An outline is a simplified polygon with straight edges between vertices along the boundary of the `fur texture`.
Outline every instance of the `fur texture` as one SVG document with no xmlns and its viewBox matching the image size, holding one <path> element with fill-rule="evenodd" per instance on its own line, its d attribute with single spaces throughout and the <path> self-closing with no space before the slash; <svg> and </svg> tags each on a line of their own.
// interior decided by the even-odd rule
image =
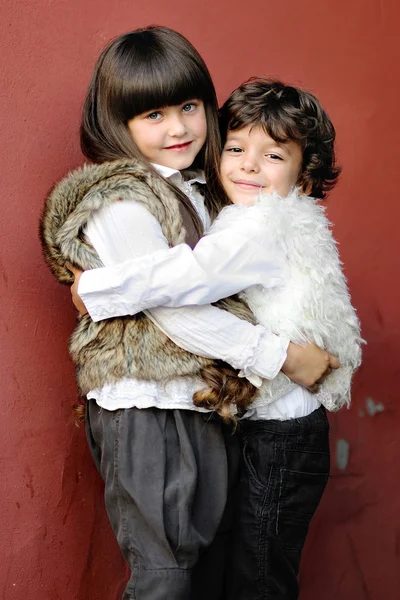
<svg viewBox="0 0 400 600">
<path fill-rule="evenodd" d="M 232 206 L 223 209 L 210 231 L 232 226 L 233 219 L 253 219 L 265 233 L 265 240 L 276 247 L 276 258 L 283 257 L 284 265 L 284 285 L 269 290 L 257 285 L 248 289 L 243 295 L 259 323 L 271 331 L 299 344 L 314 342 L 339 358 L 342 366 L 330 374 L 321 386 L 319 398 L 328 410 L 334 411 L 350 402 L 350 391 L 352 375 L 361 362 L 361 348 L 360 325 L 351 301 L 335 241 L 330 230 L 330 224 L 325 215 L 325 210 L 315 199 L 299 194 L 297 189 L 286 198 L 270 195 L 261 196 L 254 207 Z M 263 383 L 259 396 L 254 405 L 263 404 L 274 400 L 293 389 L 294 384 L 281 372 L 273 381 Z"/>
<path fill-rule="evenodd" d="M 62 283 L 71 284 L 74 278 L 66 267 L 67 262 L 83 270 L 104 266 L 95 250 L 83 234 L 84 227 L 93 212 L 114 202 L 132 199 L 139 201 L 154 215 L 161 225 L 163 232 L 171 247 L 185 241 L 185 230 L 177 199 L 161 178 L 156 177 L 139 162 L 125 160 L 97 165 L 87 165 L 70 173 L 66 178 L 56 185 L 47 198 L 40 223 L 40 236 L 45 260 L 56 278 Z M 214 361 L 191 354 L 177 346 L 142 313 L 131 317 L 110 319 L 96 323 L 87 316 L 81 317 L 70 339 L 70 354 L 75 363 L 79 391 L 84 396 L 92 389 L 98 388 L 126 377 L 148 380 L 165 380 L 184 375 L 199 375 L 204 368 L 214 365 Z M 252 321 L 253 317 L 247 306 L 239 300 L 228 299 L 221 303 L 221 308 L 228 309 L 239 317 Z"/>
</svg>

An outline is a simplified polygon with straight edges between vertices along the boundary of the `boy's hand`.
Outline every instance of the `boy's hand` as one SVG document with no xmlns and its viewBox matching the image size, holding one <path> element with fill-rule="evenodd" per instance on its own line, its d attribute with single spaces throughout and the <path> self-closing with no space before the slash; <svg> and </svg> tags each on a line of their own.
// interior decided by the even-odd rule
<svg viewBox="0 0 400 600">
<path fill-rule="evenodd" d="M 68 263 L 67 267 L 73 274 L 75 279 L 70 289 L 73 303 L 75 307 L 82 316 L 88 313 L 87 309 L 82 300 L 78 294 L 78 287 L 80 278 L 83 272 L 69 264 Z"/>
<path fill-rule="evenodd" d="M 308 388 L 313 392 L 318 390 L 318 386 L 331 371 L 340 367 L 340 363 L 337 358 L 313 344 L 308 344 L 304 347 L 290 342 L 287 352 L 287 358 L 283 365 L 281 370 L 293 381 Z"/>
</svg>

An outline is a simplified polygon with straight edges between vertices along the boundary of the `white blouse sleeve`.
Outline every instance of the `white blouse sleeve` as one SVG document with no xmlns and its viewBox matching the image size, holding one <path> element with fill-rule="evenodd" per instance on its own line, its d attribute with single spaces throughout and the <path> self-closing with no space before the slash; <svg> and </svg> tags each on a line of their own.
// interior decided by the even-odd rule
<svg viewBox="0 0 400 600">
<path fill-rule="evenodd" d="M 78 291 L 89 313 L 94 321 L 112 317 L 132 314 L 158 306 L 172 307 L 207 304 L 229 296 L 256 284 L 269 288 L 280 284 L 282 275 L 280 263 L 273 250 L 269 248 L 263 229 L 255 218 L 244 218 L 245 212 L 238 213 L 244 217 L 230 220 L 228 228 L 220 225 L 210 234 L 202 238 L 193 250 L 184 244 L 171 248 L 162 234 L 160 224 L 144 208 L 140 208 L 148 214 L 138 216 L 139 207 L 125 224 L 125 230 L 129 231 L 132 239 L 129 243 L 133 251 L 119 256 L 119 260 L 113 260 L 113 265 L 104 261 L 105 268 L 86 271 L 81 277 Z M 98 244 L 93 227 L 89 226 L 90 236 L 97 250 Z"/>
<path fill-rule="evenodd" d="M 204 356 L 225 360 L 235 368 L 241 369 L 244 375 L 250 378 L 254 375 L 267 378 L 275 377 L 285 359 L 288 341 L 270 333 L 260 326 L 254 326 L 237 318 L 229 313 L 209 305 L 177 308 L 156 308 L 146 313 L 174 342 L 191 352 Z M 168 244 L 156 219 L 139 203 L 132 201 L 124 201 L 98 211 L 88 225 L 86 234 L 106 267 L 111 267 L 131 257 L 144 261 L 149 257 L 145 254 L 168 250 Z M 113 303 L 113 309 L 122 310 L 119 295 L 111 297 L 106 294 L 102 301 Z"/>
</svg>

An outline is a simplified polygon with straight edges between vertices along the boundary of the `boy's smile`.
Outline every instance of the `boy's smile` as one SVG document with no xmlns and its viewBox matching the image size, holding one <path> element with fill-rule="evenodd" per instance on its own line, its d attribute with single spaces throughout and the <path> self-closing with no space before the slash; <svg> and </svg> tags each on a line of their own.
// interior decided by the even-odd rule
<svg viewBox="0 0 400 600">
<path fill-rule="evenodd" d="M 221 179 L 224 188 L 231 202 L 242 204 L 252 204 L 259 193 L 271 193 L 275 191 L 282 197 L 286 197 L 298 181 L 302 165 L 302 149 L 296 142 L 291 141 L 281 144 L 276 142 L 259 126 L 247 126 L 241 129 L 228 131 L 227 139 L 222 154 L 220 167 Z"/>
<path fill-rule="evenodd" d="M 203 102 L 199 100 L 190 100 L 180 105 L 158 108 L 136 116 L 128 121 L 127 125 L 134 141 L 142 153 L 150 162 L 179 170 L 190 167 L 206 141 L 207 125 Z"/>
</svg>

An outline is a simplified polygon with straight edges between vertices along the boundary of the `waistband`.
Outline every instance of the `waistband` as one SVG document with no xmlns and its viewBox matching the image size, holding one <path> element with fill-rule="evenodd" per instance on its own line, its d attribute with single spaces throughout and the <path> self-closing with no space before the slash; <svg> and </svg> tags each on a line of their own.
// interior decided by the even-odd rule
<svg viewBox="0 0 400 600">
<path fill-rule="evenodd" d="M 321 405 L 320 407 L 308 415 L 300 418 L 285 420 L 248 420 L 244 419 L 239 422 L 239 433 L 242 435 L 247 435 L 257 431 L 261 431 L 275 433 L 285 435 L 297 435 L 303 433 L 329 430 L 329 424 L 324 406 Z"/>
</svg>

